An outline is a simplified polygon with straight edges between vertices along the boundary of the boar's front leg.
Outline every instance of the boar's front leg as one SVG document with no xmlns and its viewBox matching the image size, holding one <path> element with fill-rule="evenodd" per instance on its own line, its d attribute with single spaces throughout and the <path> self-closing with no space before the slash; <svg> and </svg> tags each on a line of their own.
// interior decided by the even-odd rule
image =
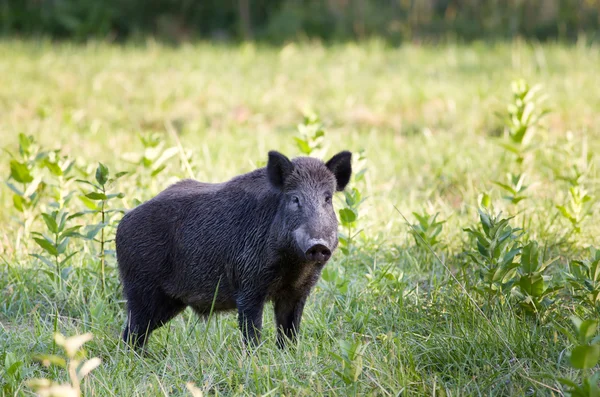
<svg viewBox="0 0 600 397">
<path fill-rule="evenodd" d="M 300 323 L 307 296 L 302 296 L 295 299 L 289 299 L 289 297 L 276 299 L 274 307 L 276 324 L 277 328 L 277 345 L 282 349 L 285 345 L 287 340 L 295 342 L 299 331 Z"/>
<path fill-rule="evenodd" d="M 239 326 L 243 336 L 245 345 L 251 344 L 255 346 L 259 344 L 262 327 L 262 317 L 266 296 L 262 293 L 252 293 L 248 294 L 244 294 L 239 298 L 237 300 Z"/>
</svg>

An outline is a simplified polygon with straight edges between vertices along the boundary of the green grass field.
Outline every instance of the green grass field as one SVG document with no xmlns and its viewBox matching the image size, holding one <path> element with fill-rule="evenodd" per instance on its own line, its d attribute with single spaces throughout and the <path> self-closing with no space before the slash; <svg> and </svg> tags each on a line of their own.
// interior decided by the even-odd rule
<svg viewBox="0 0 600 397">
<path fill-rule="evenodd" d="M 91 332 L 95 338 L 86 344 L 87 357 L 99 357 L 103 362 L 80 385 L 84 396 L 190 395 L 185 383 L 193 382 L 208 395 L 267 395 L 271 396 L 358 395 L 563 395 L 562 376 L 580 383 L 598 361 L 593 347 L 581 372 L 568 356 L 575 346 L 589 341 L 571 341 L 561 329 L 575 330 L 569 316 L 595 320 L 600 312 L 600 279 L 574 273 L 574 260 L 590 260 L 589 246 L 600 246 L 600 225 L 598 172 L 600 143 L 600 54 L 598 46 L 514 43 L 389 48 L 377 42 L 326 47 L 315 44 L 295 44 L 284 47 L 191 45 L 173 48 L 150 42 L 143 46 L 77 45 L 7 41 L 0 43 L 0 143 L 0 176 L 22 193 L 33 183 L 46 184 L 29 207 L 20 212 L 16 192 L 3 183 L 0 193 L 0 393 L 5 396 L 34 394 L 25 382 L 33 377 L 68 382 L 68 372 L 57 366 L 45 367 L 35 359 L 35 354 L 63 354 L 53 341 L 55 331 L 69 336 Z M 33 232 L 46 232 L 54 208 L 75 213 L 98 205 L 78 198 L 91 189 L 75 179 L 93 180 L 99 161 L 107 165 L 111 172 L 128 171 L 109 191 L 125 194 L 108 202 L 106 208 L 130 208 L 191 173 L 201 181 L 220 182 L 265 164 L 268 149 L 277 149 L 291 156 L 300 155 L 297 126 L 310 111 L 319 115 L 326 133 L 314 155 L 325 159 L 343 148 L 364 153 L 355 170 L 366 169 L 364 176 L 350 183 L 366 200 L 352 209 L 359 217 L 339 230 L 355 238 L 337 252 L 307 303 L 298 349 L 277 350 L 271 305 L 265 311 L 263 343 L 254 352 L 243 349 L 235 313 L 199 320 L 190 310 L 153 334 L 144 357 L 128 352 L 119 342 L 126 316 L 111 242 L 120 213 L 110 213 L 112 222 L 94 237 L 105 240 L 105 284 L 103 288 L 100 243 L 73 235 L 57 259 L 37 244 Z M 556 259 L 542 272 L 527 271 L 526 254 L 507 258 L 519 266 L 486 284 L 481 275 L 482 263 L 497 267 L 510 247 L 494 249 L 486 262 L 467 228 L 482 229 L 478 212 L 482 199 L 522 230 L 507 235 L 520 247 L 537 240 L 541 260 Z M 546 106 L 550 112 L 526 131 L 524 143 L 512 144 L 523 160 L 505 147 L 511 140 L 504 116 L 512 99 L 511 82 L 522 77 L 532 86 L 540 83 L 547 102 L 534 106 L 534 114 Z M 429 245 L 414 237 L 403 216 L 416 225 L 415 212 L 445 220 L 437 237 L 434 225 L 423 230 Z M 82 226 L 79 232 L 92 232 L 102 215 L 87 214 L 68 220 L 68 226 Z M 493 181 L 508 184 L 506 173 L 525 174 L 524 190 L 512 194 Z M 35 180 L 18 183 L 11 162 L 21 162 Z M 19 154 L 19 134 L 34 137 L 35 143 Z M 70 160 L 75 162 L 72 169 L 51 173 Z M 528 288 L 524 280 L 535 273 L 536 288 Z M 527 302 L 542 295 L 549 299 L 533 306 Z M 36 160 L 36 151 L 59 150 Z M 141 142 L 153 135 L 157 147 Z M 54 264 L 73 252 L 57 271 Z M 337 208 L 348 208 L 341 195 Z"/>
</svg>

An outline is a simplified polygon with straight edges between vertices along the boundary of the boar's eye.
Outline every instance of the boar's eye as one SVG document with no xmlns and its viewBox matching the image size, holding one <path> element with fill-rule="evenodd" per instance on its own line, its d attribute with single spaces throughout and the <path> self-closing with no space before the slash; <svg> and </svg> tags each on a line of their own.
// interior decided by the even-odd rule
<svg viewBox="0 0 600 397">
<path fill-rule="evenodd" d="M 329 194 L 328 193 L 325 197 L 325 202 L 327 203 L 331 203 L 332 199 L 332 196 Z"/>
<path fill-rule="evenodd" d="M 292 203 L 293 203 L 299 206 L 300 205 L 300 201 L 298 196 L 292 196 Z"/>
</svg>

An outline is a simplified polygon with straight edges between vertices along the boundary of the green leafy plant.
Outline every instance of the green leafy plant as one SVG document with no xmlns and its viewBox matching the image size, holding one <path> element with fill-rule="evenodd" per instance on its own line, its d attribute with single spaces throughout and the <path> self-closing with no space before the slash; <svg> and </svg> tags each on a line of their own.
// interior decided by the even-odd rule
<svg viewBox="0 0 600 397">
<path fill-rule="evenodd" d="M 584 186 L 588 180 L 592 177 L 596 162 L 596 156 L 594 151 L 590 149 L 586 138 L 584 136 L 583 140 L 575 139 L 572 132 L 567 131 L 565 138 L 558 141 L 550 150 L 546 151 L 548 158 L 548 162 L 547 166 L 551 169 L 556 179 L 566 182 L 571 187 Z"/>
<path fill-rule="evenodd" d="M 419 222 L 410 226 L 409 232 L 413 237 L 417 245 L 426 249 L 430 247 L 434 249 L 444 244 L 438 239 L 438 237 L 442 231 L 445 220 L 439 221 L 437 219 L 439 213 L 432 215 L 426 213 L 420 214 L 413 212 L 413 214 L 417 220 Z"/>
<path fill-rule="evenodd" d="M 73 171 L 75 162 L 67 156 L 61 155 L 61 150 L 55 150 L 47 152 L 43 162 L 44 166 L 48 169 L 52 178 L 48 182 L 49 190 L 48 196 L 54 200 L 53 206 L 59 209 L 65 207 L 75 193 L 75 191 L 69 188 L 74 179 Z"/>
<path fill-rule="evenodd" d="M 341 207 L 338 211 L 340 225 L 342 230 L 338 233 L 340 249 L 345 255 L 349 255 L 351 253 L 353 246 L 353 241 L 357 234 L 357 221 L 359 217 L 359 209 L 364 200 L 360 192 L 356 187 L 344 191 L 344 198 Z"/>
<path fill-rule="evenodd" d="M 581 233 L 581 225 L 585 219 L 590 215 L 593 207 L 593 196 L 589 195 L 583 187 L 579 186 L 570 187 L 567 201 L 565 205 L 560 205 L 556 206 L 562 216 L 570 222 L 574 233 Z"/>
<path fill-rule="evenodd" d="M 117 180 L 128 173 L 120 172 L 115 174 L 114 178 L 110 178 L 110 173 L 108 168 L 100 162 L 95 173 L 95 182 L 83 180 L 78 181 L 91 187 L 92 191 L 84 194 L 80 199 L 88 209 L 87 213 L 96 214 L 100 215 L 100 223 L 87 226 L 87 231 L 84 236 L 87 240 L 92 240 L 98 243 L 100 247 L 99 254 L 102 288 L 104 292 L 106 281 L 105 273 L 106 251 L 105 247 L 108 242 L 105 230 L 111 223 L 112 214 L 124 212 L 120 209 L 108 209 L 109 204 L 116 199 L 124 198 L 124 194 L 119 192 L 107 193 Z"/>
<path fill-rule="evenodd" d="M 6 149 L 3 150 L 11 156 L 10 165 L 10 173 L 9 178 L 6 183 L 13 193 L 13 208 L 17 211 L 22 214 L 22 219 L 21 224 L 24 228 L 23 232 L 27 235 L 34 220 L 34 210 L 40 201 L 46 186 L 42 179 L 41 175 L 36 175 L 36 170 L 43 166 L 48 153 L 42 151 L 33 138 L 22 133 L 18 135 L 19 141 L 18 153 L 14 153 Z"/>
<path fill-rule="evenodd" d="M 352 164 L 353 172 L 353 179 L 355 186 L 365 182 L 365 176 L 368 168 L 366 167 L 367 162 L 367 158 L 366 153 L 364 149 L 360 149 L 353 154 L 353 166 Z"/>
<path fill-rule="evenodd" d="M 522 79 L 511 82 L 512 100 L 508 105 L 506 114 L 500 116 L 504 121 L 507 131 L 508 142 L 505 141 L 500 143 L 503 148 L 517 157 L 516 161 L 519 164 L 523 163 L 526 154 L 531 148 L 530 143 L 541 120 L 545 115 L 549 113 L 549 109 L 542 107 L 542 103 L 546 100 L 546 96 L 539 94 L 542 88 L 539 84 L 531 87 L 525 80 Z"/>
<path fill-rule="evenodd" d="M 350 280 L 346 277 L 342 268 L 338 267 L 331 266 L 327 266 L 322 270 L 321 278 L 330 286 L 336 291 L 341 294 L 345 294 L 348 290 L 349 282 Z"/>
<path fill-rule="evenodd" d="M 353 187 L 345 189 L 343 198 L 337 202 L 340 204 L 338 211 L 341 230 L 338 234 L 340 249 L 347 257 L 352 251 L 356 237 L 360 234 L 360 230 L 357 230 L 360 213 L 360 209 L 365 200 L 359 188 L 365 181 L 365 174 L 367 170 L 366 166 L 366 158 L 364 150 L 360 150 L 353 158 Z"/>
<path fill-rule="evenodd" d="M 325 132 L 319 117 L 313 113 L 309 113 L 304 116 L 303 123 L 297 125 L 298 136 L 294 137 L 295 142 L 298 149 L 303 155 L 309 156 L 314 152 L 322 148 Z"/>
<path fill-rule="evenodd" d="M 543 313 L 554 303 L 553 299 L 557 292 L 562 286 L 549 287 L 549 281 L 553 278 L 548 275 L 544 275 L 545 270 L 557 259 L 555 258 L 543 262 L 543 254 L 541 254 L 537 241 L 531 241 L 523 247 L 521 251 L 518 269 L 520 276 L 519 280 L 512 292 L 517 298 L 521 306 L 526 312 L 538 315 Z"/>
<path fill-rule="evenodd" d="M 556 171 L 556 178 L 563 181 L 567 182 L 570 186 L 575 187 L 582 186 L 586 180 L 592 168 L 593 160 L 594 158 L 593 153 L 589 153 L 588 155 L 584 157 L 584 165 L 574 164 L 569 167 L 562 167 Z M 565 153 L 565 157 L 569 157 L 574 156 L 572 152 Z"/>
<path fill-rule="evenodd" d="M 83 345 L 94 337 L 89 333 L 66 338 L 61 334 L 56 333 L 54 337 L 55 342 L 64 349 L 67 358 L 55 355 L 38 355 L 34 358 L 46 366 L 54 365 L 66 369 L 69 377 L 70 383 L 60 384 L 44 378 L 27 380 L 27 384 L 38 396 L 73 397 L 77 397 L 81 395 L 81 382 L 89 373 L 101 364 L 100 358 L 95 357 L 83 362 L 86 353 L 82 348 Z"/>
<path fill-rule="evenodd" d="M 166 147 L 164 136 L 160 134 L 150 134 L 144 135 L 140 134 L 139 139 L 143 146 L 143 150 L 142 154 L 136 153 L 128 153 L 124 155 L 125 160 L 133 164 L 137 167 L 137 171 L 133 173 L 137 186 L 146 188 L 153 185 L 156 176 L 162 173 L 167 167 L 169 160 L 180 151 L 176 146 Z"/>
<path fill-rule="evenodd" d="M 508 173 L 507 176 L 508 183 L 504 183 L 496 181 L 491 182 L 493 183 L 501 188 L 507 195 L 503 197 L 505 199 L 509 201 L 513 204 L 517 204 L 521 201 L 527 198 L 527 197 L 524 193 L 529 186 L 524 184 L 525 178 L 525 174 L 516 174 Z"/>
<path fill-rule="evenodd" d="M 480 229 L 468 228 L 464 229 L 467 233 L 475 238 L 476 249 L 466 252 L 467 256 L 473 260 L 477 268 L 480 278 L 480 285 L 475 289 L 481 294 L 487 297 L 490 304 L 493 297 L 497 298 L 509 293 L 516 279 L 517 268 L 520 264 L 514 260 L 521 251 L 521 246 L 519 240 L 521 233 L 521 229 L 511 227 L 509 223 L 511 218 L 502 218 L 500 214 L 493 216 L 486 211 L 480 209 Z"/>
<path fill-rule="evenodd" d="M 570 317 L 576 329 L 576 335 L 560 326 L 559 328 L 569 339 L 576 346 L 570 351 L 569 362 L 571 366 L 579 371 L 581 383 L 579 384 L 570 379 L 564 378 L 557 379 L 566 387 L 566 391 L 572 396 L 577 397 L 596 397 L 600 395 L 600 389 L 598 385 L 600 378 L 600 372 L 589 373 L 589 371 L 597 365 L 600 359 L 600 337 L 596 335 L 598 328 L 598 320 L 587 320 L 583 321 L 575 316 Z"/>
<path fill-rule="evenodd" d="M 16 395 L 24 376 L 24 362 L 18 358 L 14 352 L 6 352 L 3 362 L 4 363 L 4 367 L 0 369 L 0 390 L 2 395 Z"/>
<path fill-rule="evenodd" d="M 394 263 L 390 263 L 383 267 L 373 267 L 365 276 L 368 281 L 368 291 L 375 296 L 391 296 L 399 298 L 402 298 L 405 288 L 406 290 L 407 282 L 404 276 L 404 272 L 396 268 Z"/>
<path fill-rule="evenodd" d="M 58 289 L 62 289 L 62 280 L 67 279 L 72 269 L 72 268 L 63 266 L 75 255 L 77 251 L 67 253 L 67 249 L 69 242 L 72 237 L 78 237 L 81 225 L 68 226 L 69 221 L 76 217 L 81 216 L 82 212 L 71 215 L 65 209 L 46 211 L 41 214 L 46 227 L 46 232 L 32 232 L 33 238 L 39 247 L 43 249 L 44 255 L 36 254 L 30 254 L 54 270 L 44 270 L 52 279 L 56 281 Z"/>
<path fill-rule="evenodd" d="M 574 260 L 569 263 L 568 281 L 574 290 L 573 296 L 582 303 L 596 310 L 596 313 L 600 314 L 600 251 L 590 246 L 590 258 L 582 260 Z"/>
<path fill-rule="evenodd" d="M 363 370 L 363 356 L 368 344 L 364 344 L 360 341 L 349 342 L 343 340 L 339 342 L 341 354 L 332 353 L 332 357 L 336 360 L 341 367 L 341 370 L 335 369 L 334 371 L 347 385 L 354 384 L 358 381 L 359 377 Z"/>
</svg>

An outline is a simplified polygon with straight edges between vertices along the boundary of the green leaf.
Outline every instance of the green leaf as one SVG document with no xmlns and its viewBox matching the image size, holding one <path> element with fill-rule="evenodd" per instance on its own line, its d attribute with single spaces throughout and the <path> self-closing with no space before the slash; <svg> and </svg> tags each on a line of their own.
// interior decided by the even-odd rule
<svg viewBox="0 0 600 397">
<path fill-rule="evenodd" d="M 118 213 L 122 213 L 123 215 L 126 211 L 125 209 L 121 209 L 117 208 L 116 209 L 104 210 L 105 214 Z M 94 212 L 97 213 L 97 212 L 98 211 Z"/>
<path fill-rule="evenodd" d="M 7 377 L 14 378 L 15 376 L 13 375 L 17 374 L 17 371 L 23 366 L 23 362 L 22 361 L 19 361 L 15 362 L 11 365 L 5 370 L 5 373 Z M 17 377 L 19 377 L 18 374 Z"/>
<path fill-rule="evenodd" d="M 340 219 L 343 224 L 349 224 L 353 222 L 357 219 L 357 215 L 355 211 L 349 208 L 344 208 L 339 210 Z"/>
<path fill-rule="evenodd" d="M 544 282 L 543 277 L 539 274 L 532 275 L 522 276 L 519 282 L 519 284 L 522 290 L 529 295 L 534 297 L 538 297 L 542 295 L 544 291 Z"/>
<path fill-rule="evenodd" d="M 483 208 L 490 208 L 491 204 L 491 200 L 490 196 L 486 193 L 484 193 L 481 198 L 481 202 L 480 203 Z"/>
<path fill-rule="evenodd" d="M 45 239 L 34 237 L 34 239 L 38 245 L 51 255 L 53 256 L 57 256 L 58 254 L 56 247 Z"/>
<path fill-rule="evenodd" d="M 513 204 L 517 204 L 521 201 L 528 198 L 527 196 L 517 196 L 515 197 L 503 197 L 506 199 L 510 200 Z"/>
<path fill-rule="evenodd" d="M 61 238 L 71 237 L 74 236 L 78 236 L 78 230 L 83 226 L 79 225 L 77 225 L 67 229 L 60 233 Z"/>
<path fill-rule="evenodd" d="M 66 237 L 57 245 L 56 249 L 58 254 L 63 254 L 65 251 L 69 241 L 69 239 L 70 238 Z"/>
<path fill-rule="evenodd" d="M 600 397 L 600 389 L 598 385 L 598 380 L 600 376 L 600 372 L 596 372 L 591 376 L 587 378 L 584 379 L 584 386 L 587 390 L 587 395 L 584 396 L 586 397 Z"/>
<path fill-rule="evenodd" d="M 107 167 L 101 163 L 100 162 L 96 170 L 95 177 L 95 178 L 99 185 L 103 186 L 107 183 L 108 179 L 109 171 Z"/>
<path fill-rule="evenodd" d="M 494 181 L 492 181 L 492 183 L 500 187 L 504 190 L 509 192 L 515 195 L 518 193 L 515 189 L 508 185 L 500 182 Z"/>
<path fill-rule="evenodd" d="M 323 269 L 321 276 L 322 279 L 326 282 L 331 282 L 336 278 L 337 274 L 334 270 L 331 270 L 331 267 L 327 266 Z"/>
<path fill-rule="evenodd" d="M 364 176 L 367 170 L 367 168 L 363 168 L 354 175 L 354 180 L 357 182 L 362 181 L 360 180 L 364 179 Z"/>
<path fill-rule="evenodd" d="M 73 269 L 71 266 L 61 269 L 60 276 L 63 280 L 67 280 L 69 276 Z M 70 259 L 74 254 L 74 252 L 67 257 L 67 259 Z M 64 263 L 64 261 L 60 263 Z"/>
<path fill-rule="evenodd" d="M 589 319 L 591 320 L 586 320 L 581 323 L 578 330 L 579 342 L 583 344 L 587 343 L 592 337 L 596 334 L 598 326 L 598 320 L 593 320 Z"/>
<path fill-rule="evenodd" d="M 521 267 L 524 273 L 530 273 L 534 272 L 538 269 L 539 263 L 538 245 L 536 241 L 532 241 L 523 247 L 521 254 Z"/>
<path fill-rule="evenodd" d="M 7 185 L 13 192 L 19 196 L 24 196 L 24 193 L 20 190 L 17 188 L 12 184 L 8 182 L 6 182 Z"/>
<path fill-rule="evenodd" d="M 101 190 L 102 188 L 102 187 L 95 184 L 91 182 L 84 180 L 80 179 L 76 179 L 77 182 L 86 184 L 91 186 L 98 190 Z"/>
<path fill-rule="evenodd" d="M 67 261 L 68 261 L 75 255 L 81 251 L 74 251 L 69 254 L 61 261 L 60 262 L 60 266 L 64 265 Z"/>
<path fill-rule="evenodd" d="M 64 212 L 62 212 L 58 224 L 58 232 L 62 232 L 63 231 L 66 224 L 68 213 Z"/>
<path fill-rule="evenodd" d="M 571 221 L 572 221 L 575 219 L 573 215 L 563 206 L 556 206 L 556 207 L 563 216 Z"/>
<path fill-rule="evenodd" d="M 565 378 L 557 378 L 557 379 L 561 384 L 566 385 L 574 388 L 579 386 L 573 381 L 569 379 Z"/>
<path fill-rule="evenodd" d="M 25 209 L 26 205 L 23 198 L 21 196 L 14 194 L 13 197 L 13 205 L 16 210 L 20 212 L 24 212 L 24 207 Z"/>
<path fill-rule="evenodd" d="M 63 171 L 62 170 L 58 164 L 47 159 L 46 159 L 44 163 L 45 167 L 55 176 L 59 176 L 63 175 Z"/>
<path fill-rule="evenodd" d="M 600 357 L 600 345 L 580 345 L 575 347 L 571 353 L 570 361 L 572 366 L 577 369 L 586 369 L 593 368 L 597 364 Z"/>
<path fill-rule="evenodd" d="M 66 220 L 68 221 L 69 220 L 83 216 L 89 214 L 95 214 L 98 212 L 94 210 L 92 210 L 88 211 L 87 209 L 86 211 L 82 211 L 69 215 Z"/>
<path fill-rule="evenodd" d="M 38 254 L 30 254 L 31 256 L 36 258 L 38 259 L 50 267 L 53 268 L 55 267 L 55 264 L 48 259 Z"/>
<path fill-rule="evenodd" d="M 9 367 L 11 366 L 15 363 L 20 362 L 20 361 L 17 357 L 16 353 L 12 352 L 6 352 L 4 359 L 4 363 L 5 367 Z"/>
<path fill-rule="evenodd" d="M 107 197 L 104 193 L 96 192 L 91 192 L 87 194 L 84 196 L 92 200 L 106 200 L 107 198 Z"/>
<path fill-rule="evenodd" d="M 488 214 L 482 211 L 479 211 L 480 215 L 480 219 L 484 232 L 485 232 L 487 236 L 490 230 L 493 226 L 490 218 Z"/>
<path fill-rule="evenodd" d="M 106 224 L 104 223 L 100 223 L 95 225 L 90 225 L 86 227 L 86 231 L 84 234 L 84 238 L 90 240 L 94 239 L 95 237 L 102 228 L 106 226 Z"/>
<path fill-rule="evenodd" d="M 508 151 L 514 154 L 519 155 L 521 152 L 520 148 L 517 146 L 513 145 L 509 143 L 503 142 L 499 142 L 499 145 Z"/>
<path fill-rule="evenodd" d="M 24 197 L 32 198 L 37 191 L 40 191 L 44 189 L 45 185 L 46 184 L 42 182 L 42 180 L 41 176 L 39 176 L 34 178 L 34 179 L 29 185 L 23 194 Z"/>
<path fill-rule="evenodd" d="M 159 158 L 157 159 L 153 165 L 153 168 L 159 167 L 163 164 L 169 159 L 179 152 L 179 149 L 176 147 L 171 147 L 166 149 L 161 153 L 161 154 Z"/>
<path fill-rule="evenodd" d="M 293 137 L 299 150 L 304 154 L 309 155 L 312 151 L 309 144 L 306 140 L 297 137 Z"/>
<path fill-rule="evenodd" d="M 23 154 L 28 154 L 32 141 L 29 137 L 22 133 L 19 133 L 19 146 L 22 153 Z"/>
<path fill-rule="evenodd" d="M 489 250 L 483 245 L 479 239 L 477 239 L 477 248 L 479 253 L 486 258 L 489 257 Z"/>
<path fill-rule="evenodd" d="M 574 315 L 570 316 L 570 318 L 578 332 L 579 332 L 581 325 L 583 321 L 576 316 Z"/>
<path fill-rule="evenodd" d="M 161 172 L 167 167 L 165 166 L 167 165 L 163 164 L 162 165 L 155 169 L 151 172 L 151 176 L 153 177 L 157 175 Z"/>
<path fill-rule="evenodd" d="M 521 251 L 521 247 L 517 247 L 512 249 L 503 256 L 502 261 L 502 266 L 506 266 L 510 264 L 513 260 L 516 255 Z"/>
<path fill-rule="evenodd" d="M 558 259 L 558 257 L 554 257 L 556 258 L 552 258 L 543 263 L 542 264 L 539 268 L 538 270 L 541 272 L 545 270 L 547 267 Z"/>
<path fill-rule="evenodd" d="M 62 167 L 61 165 L 62 174 L 65 175 L 69 173 L 75 164 L 75 162 L 74 160 L 70 160 L 70 161 L 63 163 Z"/>
<path fill-rule="evenodd" d="M 41 214 L 47 226 L 49 231 L 52 233 L 57 233 L 58 231 L 58 226 L 55 219 L 50 215 L 46 213 Z M 56 216 L 56 213 L 53 214 Z"/>
<path fill-rule="evenodd" d="M 115 198 L 123 198 L 125 195 L 122 193 L 112 193 L 114 194 L 109 194 L 106 196 L 108 200 Z"/>
<path fill-rule="evenodd" d="M 86 207 L 95 212 L 99 211 L 101 209 L 100 208 L 97 203 L 90 199 L 84 196 L 79 196 L 79 198 Z"/>
<path fill-rule="evenodd" d="M 15 180 L 20 183 L 29 183 L 33 181 L 33 177 L 30 172 L 26 164 L 19 162 L 15 160 L 10 160 L 10 176 Z"/>
</svg>

